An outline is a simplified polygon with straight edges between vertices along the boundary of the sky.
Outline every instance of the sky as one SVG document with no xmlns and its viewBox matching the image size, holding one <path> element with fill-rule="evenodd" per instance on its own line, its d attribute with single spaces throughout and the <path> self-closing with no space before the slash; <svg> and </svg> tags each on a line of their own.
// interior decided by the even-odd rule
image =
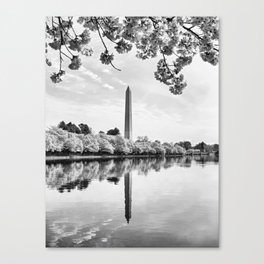
<svg viewBox="0 0 264 264">
<path fill-rule="evenodd" d="M 92 34 L 92 40 L 88 45 L 93 48 L 94 52 L 93 56 L 87 57 L 81 55 L 82 65 L 80 69 L 75 71 L 68 68 L 69 61 L 66 57 L 62 65 L 66 72 L 62 82 L 55 84 L 50 80 L 50 74 L 58 71 L 59 56 L 58 51 L 49 50 L 48 54 L 52 63 L 51 67 L 46 66 L 46 127 L 57 125 L 60 121 L 71 122 L 76 124 L 85 123 L 92 128 L 94 132 L 105 131 L 115 127 L 120 129 L 121 134 L 124 134 L 125 99 L 125 91 L 128 85 L 132 92 L 132 132 L 134 141 L 139 136 L 147 136 L 151 140 L 159 140 L 163 142 L 176 142 L 188 140 L 195 144 L 203 141 L 209 144 L 218 143 L 219 103 L 219 97 L 218 66 L 213 66 L 205 62 L 197 54 L 189 66 L 185 67 L 182 72 L 187 82 L 187 86 L 181 95 L 174 95 L 170 93 L 168 87 L 155 79 L 154 74 L 160 57 L 146 60 L 142 60 L 135 57 L 135 47 L 128 54 L 117 54 L 113 46 L 106 41 L 110 51 L 114 53 L 114 65 L 122 71 L 117 71 L 109 65 L 103 65 L 99 59 L 100 54 L 105 49 L 96 34 Z"/>
</svg>

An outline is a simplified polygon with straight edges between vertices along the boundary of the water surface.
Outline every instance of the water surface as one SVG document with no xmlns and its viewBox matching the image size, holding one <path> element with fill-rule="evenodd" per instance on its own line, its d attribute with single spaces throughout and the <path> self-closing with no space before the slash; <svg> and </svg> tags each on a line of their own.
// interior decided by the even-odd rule
<svg viewBox="0 0 264 264">
<path fill-rule="evenodd" d="M 63 163 L 46 163 L 46 247 L 204 247 L 218 247 L 218 157 L 198 157 L 194 158 L 189 157 L 177 158 L 170 158 L 132 159 Z"/>
</svg>

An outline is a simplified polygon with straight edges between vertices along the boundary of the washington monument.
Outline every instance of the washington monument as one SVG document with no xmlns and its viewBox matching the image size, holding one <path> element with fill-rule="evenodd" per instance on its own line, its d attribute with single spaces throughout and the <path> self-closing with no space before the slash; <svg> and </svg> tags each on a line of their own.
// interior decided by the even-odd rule
<svg viewBox="0 0 264 264">
<path fill-rule="evenodd" d="M 131 91 L 129 87 L 129 85 L 126 90 L 125 108 L 125 125 L 124 134 L 125 138 L 130 139 L 132 139 L 132 100 Z"/>
<path fill-rule="evenodd" d="M 129 87 L 129 85 L 126 90 L 125 105 L 125 122 L 124 135 L 126 139 L 132 139 L 132 102 L 131 91 Z M 131 173 L 127 173 L 124 178 L 125 190 L 125 217 L 128 224 L 131 218 L 131 208 L 132 198 L 131 200 L 132 192 L 132 180 Z"/>
</svg>

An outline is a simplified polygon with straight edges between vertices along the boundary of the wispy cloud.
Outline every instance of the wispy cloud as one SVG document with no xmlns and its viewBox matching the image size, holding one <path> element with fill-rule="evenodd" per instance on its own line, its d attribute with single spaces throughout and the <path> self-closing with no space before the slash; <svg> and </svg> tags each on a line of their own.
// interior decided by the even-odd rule
<svg viewBox="0 0 264 264">
<path fill-rule="evenodd" d="M 102 81 L 101 77 L 98 76 L 98 75 L 82 66 L 81 68 L 80 66 L 80 71 L 84 74 L 88 76 L 93 80 L 96 82 L 101 83 L 102 83 Z"/>
<path fill-rule="evenodd" d="M 101 71 L 108 74 L 111 74 L 111 71 L 109 69 L 105 68 Z"/>
<path fill-rule="evenodd" d="M 67 72 L 68 73 L 64 75 L 66 76 L 63 76 L 64 79 L 63 80 L 67 82 L 78 81 L 82 81 L 86 80 L 82 77 L 76 74 L 72 74 Z"/>
<path fill-rule="evenodd" d="M 117 78 L 113 78 L 113 82 L 114 81 L 121 85 L 125 86 L 129 85 L 127 83 Z"/>
<path fill-rule="evenodd" d="M 102 85 L 104 86 L 103 87 L 107 88 L 107 89 L 111 90 L 116 89 L 114 87 L 106 83 Z"/>
</svg>

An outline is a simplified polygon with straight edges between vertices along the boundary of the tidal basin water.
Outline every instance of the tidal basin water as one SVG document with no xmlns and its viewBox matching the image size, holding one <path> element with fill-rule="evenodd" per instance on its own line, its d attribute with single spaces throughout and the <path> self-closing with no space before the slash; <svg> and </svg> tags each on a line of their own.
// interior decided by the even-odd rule
<svg viewBox="0 0 264 264">
<path fill-rule="evenodd" d="M 203 157 L 199 156 L 194 158 L 190 157 L 174 158 L 150 158 L 95 161 L 84 161 L 68 163 L 46 163 L 46 247 L 218 247 L 218 208 L 219 188 L 218 157 Z"/>
</svg>

